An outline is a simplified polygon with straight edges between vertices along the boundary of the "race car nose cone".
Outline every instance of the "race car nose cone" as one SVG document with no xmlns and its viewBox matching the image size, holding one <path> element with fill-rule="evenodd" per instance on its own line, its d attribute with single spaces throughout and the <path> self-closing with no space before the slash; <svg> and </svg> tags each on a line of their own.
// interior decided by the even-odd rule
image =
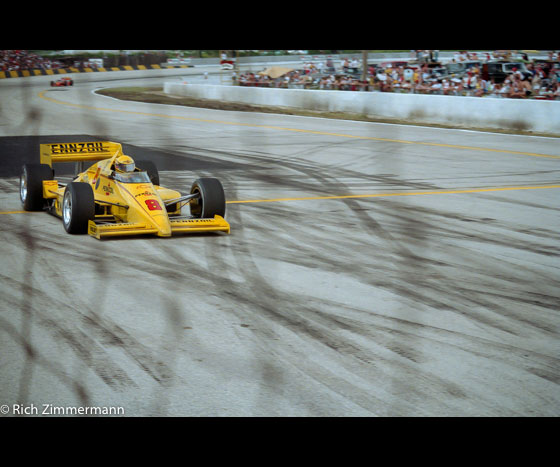
<svg viewBox="0 0 560 467">
<path fill-rule="evenodd" d="M 158 230 L 157 236 L 167 237 L 171 236 L 171 225 L 167 214 L 152 215 L 152 221 L 154 225 Z"/>
</svg>

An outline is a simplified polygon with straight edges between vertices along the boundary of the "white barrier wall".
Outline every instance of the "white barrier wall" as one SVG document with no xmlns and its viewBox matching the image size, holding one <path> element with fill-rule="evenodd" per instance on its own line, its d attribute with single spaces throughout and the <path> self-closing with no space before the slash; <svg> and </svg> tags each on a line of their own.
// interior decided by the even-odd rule
<svg viewBox="0 0 560 467">
<path fill-rule="evenodd" d="M 166 93 L 175 95 L 260 105 L 291 107 L 310 110 L 348 112 L 378 118 L 400 119 L 416 123 L 427 123 L 453 125 L 462 127 L 519 130 L 548 133 L 560 136 L 560 101 L 546 101 L 527 99 L 512 99 L 481 97 L 469 97 L 394 93 L 285 89 L 206 85 L 174 83 L 166 82 L 163 87 Z"/>
</svg>

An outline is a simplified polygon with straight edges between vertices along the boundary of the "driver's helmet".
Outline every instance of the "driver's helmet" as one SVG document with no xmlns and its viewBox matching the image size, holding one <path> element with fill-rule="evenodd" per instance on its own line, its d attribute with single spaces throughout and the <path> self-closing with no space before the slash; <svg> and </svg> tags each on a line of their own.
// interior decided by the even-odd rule
<svg viewBox="0 0 560 467">
<path fill-rule="evenodd" d="M 115 164 L 115 169 L 119 172 L 133 172 L 135 169 L 135 165 L 134 161 L 131 157 L 126 155 L 122 155 L 117 158 Z"/>
</svg>

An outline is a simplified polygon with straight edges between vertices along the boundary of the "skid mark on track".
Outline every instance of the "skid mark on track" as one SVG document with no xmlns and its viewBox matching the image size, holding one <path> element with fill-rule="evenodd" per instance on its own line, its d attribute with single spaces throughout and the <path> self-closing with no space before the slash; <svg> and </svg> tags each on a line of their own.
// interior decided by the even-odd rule
<svg viewBox="0 0 560 467">
<path fill-rule="evenodd" d="M 64 342 L 70 347 L 78 358 L 108 385 L 118 391 L 123 391 L 127 388 L 137 388 L 137 384 L 113 358 L 111 348 L 121 350 L 140 368 L 161 385 L 168 385 L 174 376 L 172 370 L 156 356 L 154 352 L 110 319 L 109 315 L 100 316 L 92 307 L 103 302 L 103 291 L 106 287 L 102 278 L 100 284 L 89 284 L 98 292 L 96 296 L 98 301 L 91 303 L 86 300 L 83 290 L 77 289 L 65 274 L 51 267 L 52 261 L 45 259 L 45 254 L 63 254 L 67 256 L 75 256 L 77 261 L 94 266 L 101 273 L 98 277 L 107 277 L 105 267 L 111 261 L 100 259 L 90 245 L 76 244 L 71 253 L 67 253 L 67 242 L 57 243 L 56 238 L 48 239 L 36 238 L 33 243 L 33 251 L 42 251 L 43 255 L 36 255 L 36 270 L 49 271 L 40 283 L 34 284 L 29 305 L 32 311 L 32 320 L 40 325 L 54 340 Z M 10 296 L 27 287 L 25 279 L 19 279 L 0 273 L 2 280 L 10 292 L 5 298 L 7 303 L 13 303 L 14 309 L 19 308 L 16 297 Z M 14 231 L 14 239 L 21 232 Z M 27 232 L 26 237 L 34 237 Z"/>
<path fill-rule="evenodd" d="M 129 375 L 138 367 L 164 392 L 177 377 L 172 370 L 175 360 L 194 362 L 193 350 L 223 357 L 219 364 L 204 361 L 205 371 L 219 371 L 222 362 L 234 363 L 198 337 L 190 296 L 203 306 L 204 320 L 216 328 L 216 336 L 226 326 L 232 327 L 240 345 L 250 346 L 258 373 L 254 412 L 265 415 L 274 409 L 270 394 L 301 404 L 313 415 L 329 415 L 324 409 L 343 402 L 360 414 L 399 415 L 446 413 L 461 414 L 476 401 L 478 413 L 509 415 L 523 411 L 496 404 L 496 395 L 502 393 L 502 382 L 491 380 L 492 391 L 484 392 L 486 382 L 478 382 L 472 374 L 461 376 L 443 372 L 436 366 L 445 360 L 488 366 L 498 362 L 528 382 L 528 392 L 540 384 L 558 384 L 559 360 L 543 352 L 522 348 L 529 339 L 552 339 L 558 333 L 553 315 L 559 300 L 554 279 L 538 266 L 518 266 L 501 256 L 472 255 L 482 245 L 550 260 L 560 254 L 552 229 L 520 225 L 479 216 L 406 204 L 406 195 L 444 194 L 438 185 L 399 176 L 398 166 L 372 176 L 342 166 L 327 170 L 316 163 L 300 160 L 296 151 L 280 162 L 262 150 L 238 155 L 233 151 L 225 155 L 236 162 L 231 173 L 226 164 L 208 167 L 209 176 L 217 169 L 231 199 L 238 200 L 246 185 L 261 193 L 284 191 L 310 194 L 299 201 L 333 199 L 323 211 L 314 211 L 314 203 L 290 204 L 279 198 L 228 204 L 228 219 L 234 227 L 230 236 L 195 235 L 187 239 L 149 239 L 149 244 L 138 238 L 99 243 L 89 238 L 74 241 L 71 248 L 61 226 L 59 235 L 48 236 L 37 232 L 20 245 L 36 253 L 35 268 L 46 272 L 55 254 L 91 268 L 99 303 L 89 304 L 65 280 L 65 272 L 46 274 L 44 284 L 33 283 L 32 318 L 67 346 L 115 391 L 135 390 L 142 384 Z M 158 333 L 149 334 L 150 343 L 112 319 L 105 310 L 114 305 L 104 286 L 120 276 L 162 287 L 162 310 L 168 322 L 164 352 L 152 348 Z M 360 304 L 356 297 L 320 296 L 320 291 L 328 293 L 328 286 L 318 284 L 307 289 L 289 288 L 290 278 L 282 277 L 282 271 L 319 277 L 329 275 L 376 296 L 390 297 L 394 308 L 383 307 L 383 303 Z M 426 320 L 440 313 L 469 325 L 467 330 Z M 25 284 L 6 280 L 14 307 Z M 371 186 L 400 192 L 345 196 Z M 171 182 L 184 190 L 185 173 L 169 174 Z M 498 190 L 555 188 L 559 186 L 493 187 Z M 336 403 L 320 404 L 308 393 L 316 393 Z M 56 319 L 40 309 L 39 302 L 55 310 Z M 8 241 L 19 235 L 17 229 L 3 234 Z M 29 353 L 37 352 L 33 344 L 21 339 Z M 18 226 L 16 216 L 5 216 L 11 227 Z M 213 154 L 192 151 L 200 160 Z M 243 168 L 243 184 L 238 184 L 239 168 Z M 110 361 L 106 369 L 99 367 L 104 358 Z M 178 337 L 188 327 L 188 340 Z M 68 304 L 80 305 L 76 313 Z M 105 254 L 95 252 L 101 245 Z"/>
<path fill-rule="evenodd" d="M 213 274 L 213 282 L 238 306 L 232 306 L 245 322 L 260 322 L 250 328 L 268 340 L 276 334 L 270 324 L 276 323 L 314 342 L 366 363 L 384 359 L 339 336 L 340 330 L 363 335 L 359 326 L 344 326 L 344 320 L 330 319 L 317 298 L 295 293 L 285 294 L 261 272 L 257 258 L 269 258 L 280 263 L 292 263 L 349 276 L 375 287 L 383 288 L 433 309 L 450 310 L 489 329 L 513 335 L 543 332 L 554 337 L 556 330 L 551 318 L 527 317 L 523 310 L 516 310 L 515 305 L 521 303 L 553 310 L 560 298 L 553 293 L 553 279 L 529 281 L 514 272 L 506 261 L 491 262 L 486 258 L 473 258 L 468 246 L 458 250 L 457 260 L 465 259 L 469 281 L 462 287 L 449 278 L 451 270 L 464 267 L 460 262 L 452 263 L 412 253 L 407 247 L 421 229 L 420 239 L 474 237 L 473 232 L 462 229 L 462 222 L 486 224 L 489 219 L 463 218 L 452 212 L 431 211 L 398 205 L 394 202 L 383 202 L 367 210 L 368 216 L 362 218 L 363 228 L 377 233 L 370 238 L 382 239 L 386 246 L 376 249 L 378 256 L 375 262 L 376 273 L 372 274 L 371 261 L 352 262 L 347 251 L 364 251 L 364 247 L 350 237 L 347 241 L 334 243 L 297 220 L 298 215 L 281 209 L 267 210 L 259 209 L 243 212 L 240 217 L 246 227 L 259 230 L 259 225 L 266 225 L 266 239 L 277 246 L 273 251 L 264 245 L 245 242 L 243 236 L 237 236 L 233 252 L 237 262 L 236 268 L 220 259 L 220 255 L 208 253 L 215 265 L 211 270 L 241 274 L 249 289 L 229 280 L 226 274 Z M 425 360 L 420 350 L 425 343 L 410 344 L 411 339 L 395 339 L 400 329 L 390 329 L 370 336 L 377 343 L 384 342 L 386 348 L 415 364 L 422 364 Z M 509 238 L 506 231 L 488 239 L 481 232 L 478 239 L 522 251 L 532 249 L 535 254 L 557 254 L 557 249 L 549 246 L 534 248 L 532 242 Z M 373 213 L 388 215 L 398 213 L 395 221 L 383 227 L 372 217 Z M 291 225 L 298 225 L 298 239 L 305 238 L 306 243 L 299 243 L 281 234 L 289 229 Z M 559 364 L 555 359 L 548 371 L 545 367 L 541 373 L 550 375 Z M 449 388 L 448 394 L 465 395 L 459 387 Z M 350 208 L 358 216 L 363 216 L 365 211 L 357 205 Z M 284 354 L 284 358 L 297 362 L 296 357 Z M 434 385 L 437 378 L 426 376 Z M 400 390 L 404 380 L 397 378 Z M 508 229 L 513 226 L 500 225 L 500 229 Z M 396 255 L 397 263 L 391 261 L 391 255 Z M 524 365 L 524 371 L 536 372 Z M 409 372 L 411 368 L 405 367 L 402 374 Z M 549 293 L 540 293 L 541 287 Z M 321 251 L 330 253 L 322 257 Z"/>
</svg>

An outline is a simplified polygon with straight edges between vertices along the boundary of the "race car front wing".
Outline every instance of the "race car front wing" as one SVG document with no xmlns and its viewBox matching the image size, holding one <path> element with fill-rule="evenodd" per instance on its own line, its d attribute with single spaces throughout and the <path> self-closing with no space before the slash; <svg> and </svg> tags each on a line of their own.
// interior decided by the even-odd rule
<svg viewBox="0 0 560 467">
<path fill-rule="evenodd" d="M 98 239 L 107 237 L 147 234 L 157 234 L 159 230 L 150 225 L 142 223 L 97 223 L 90 219 L 88 226 L 88 234 Z M 170 219 L 171 229 L 171 234 L 180 233 L 190 233 L 220 231 L 230 234 L 230 224 L 222 217 L 217 215 L 212 218 L 205 219 L 195 218 Z"/>
</svg>

